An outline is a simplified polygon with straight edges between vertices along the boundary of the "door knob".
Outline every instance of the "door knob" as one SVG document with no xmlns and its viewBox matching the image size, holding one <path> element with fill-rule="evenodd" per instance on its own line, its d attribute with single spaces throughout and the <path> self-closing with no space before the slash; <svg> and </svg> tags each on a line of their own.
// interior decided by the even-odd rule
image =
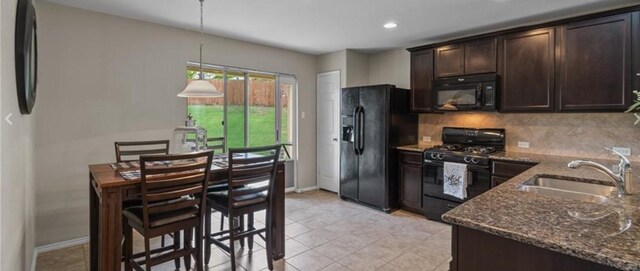
<svg viewBox="0 0 640 271">
<path fill-rule="evenodd" d="M 333 138 L 333 141 L 337 142 L 339 140 L 337 138 Z"/>
</svg>

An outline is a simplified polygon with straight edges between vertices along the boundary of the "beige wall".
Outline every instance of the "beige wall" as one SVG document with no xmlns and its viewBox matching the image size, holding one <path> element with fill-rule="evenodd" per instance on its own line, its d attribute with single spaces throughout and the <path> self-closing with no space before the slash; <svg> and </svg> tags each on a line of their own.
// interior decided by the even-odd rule
<svg viewBox="0 0 640 271">
<path fill-rule="evenodd" d="M 348 49 L 346 52 L 346 86 L 349 87 L 360 86 L 364 86 L 369 84 L 369 56 L 365 54 Z"/>
<path fill-rule="evenodd" d="M 384 51 L 376 54 L 369 55 L 368 78 L 370 84 L 392 84 L 400 88 L 410 88 L 410 53 L 403 48 Z"/>
<path fill-rule="evenodd" d="M 347 69 L 347 64 L 346 59 L 347 50 L 342 50 L 333 52 L 317 56 L 317 62 L 316 67 L 317 73 L 321 73 L 333 71 L 340 71 L 341 81 L 340 87 L 342 88 L 346 87 Z"/>
<path fill-rule="evenodd" d="M 190 31 L 41 2 L 39 8 L 41 70 L 36 141 L 37 153 L 37 245 L 44 245 L 88 235 L 88 164 L 114 161 L 113 141 L 120 140 L 169 139 L 173 128 L 183 123 L 186 110 L 186 101 L 175 96 L 186 84 L 185 70 L 187 61 L 198 61 L 198 33 Z M 299 139 L 298 188 L 304 188 L 316 185 L 315 136 L 315 96 L 316 56 L 207 35 L 205 42 L 205 62 L 261 70 L 296 74 L 298 79 L 298 112 L 305 112 L 307 118 L 299 120 Z"/>
<path fill-rule="evenodd" d="M 35 240 L 35 221 L 34 208 L 35 204 L 34 183 L 34 115 L 21 115 L 18 108 L 15 77 L 14 46 L 15 13 L 17 0 L 3 0 L 0 5 L 0 37 L 0 57 L 1 61 L 0 74 L 0 110 L 1 114 L 0 137 L 0 214 L 1 219 L 0 226 L 1 231 L 0 238 L 1 247 L 0 260 L 0 270 L 30 270 Z M 4 119 L 11 112 L 13 125 L 8 124 Z M 41 101 L 39 96 L 36 105 L 36 112 Z"/>
</svg>

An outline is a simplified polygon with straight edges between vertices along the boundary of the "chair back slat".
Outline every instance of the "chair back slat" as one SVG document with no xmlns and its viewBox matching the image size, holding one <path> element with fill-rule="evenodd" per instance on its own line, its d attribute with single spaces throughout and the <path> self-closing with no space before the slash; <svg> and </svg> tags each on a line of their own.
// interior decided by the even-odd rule
<svg viewBox="0 0 640 271">
<path fill-rule="evenodd" d="M 234 178 L 233 182 L 232 183 L 233 185 L 238 186 L 250 185 L 262 182 L 268 181 L 271 175 L 269 174 L 262 174 L 260 175 L 256 175 L 246 178 Z"/>
<path fill-rule="evenodd" d="M 179 164 L 169 165 L 157 166 L 147 167 L 147 175 L 168 174 L 181 172 L 185 172 L 201 170 L 207 167 L 206 161 L 185 161 Z"/>
<path fill-rule="evenodd" d="M 225 137 L 215 137 L 213 138 L 208 138 L 207 141 L 207 148 L 210 150 L 218 150 L 221 152 L 225 152 L 226 146 L 226 141 Z"/>
<path fill-rule="evenodd" d="M 192 184 L 198 184 L 203 177 L 203 173 L 199 172 L 195 174 L 183 174 L 171 176 L 171 178 L 163 178 L 147 179 L 147 184 L 148 188 L 152 189 L 171 188 L 176 186 L 180 186 Z"/>
<path fill-rule="evenodd" d="M 185 214 L 185 210 L 188 212 L 193 212 L 193 217 L 200 217 L 204 216 L 205 197 L 201 197 L 206 191 L 210 176 L 210 171 L 213 154 L 213 151 L 208 150 L 193 153 L 174 155 L 140 155 L 141 182 L 143 205 L 143 222 L 146 229 L 150 228 L 150 215 L 171 215 L 171 212 L 180 211 L 181 216 Z M 163 161 L 161 167 L 154 162 Z"/>
<path fill-rule="evenodd" d="M 189 196 L 199 194 L 200 192 L 200 188 L 197 184 L 193 186 L 184 188 L 177 190 L 171 190 L 163 192 L 154 193 L 150 193 L 146 195 L 149 202 L 167 201 L 170 200 L 185 197 L 185 198 Z"/>
<path fill-rule="evenodd" d="M 229 197 L 229 206 L 243 206 L 243 202 L 249 204 L 255 201 L 255 197 L 246 197 L 249 195 L 260 195 L 266 202 L 270 204 L 273 193 L 275 178 L 281 145 L 270 146 L 247 148 L 235 148 L 229 149 L 228 158 L 229 164 L 228 175 L 229 189 L 228 193 Z"/>
<path fill-rule="evenodd" d="M 258 164 L 255 164 L 250 166 L 246 166 L 240 167 L 235 168 L 233 173 L 235 177 L 240 177 L 248 175 L 268 174 L 271 169 L 272 165 L 271 163 L 262 163 Z"/>
<path fill-rule="evenodd" d="M 159 154 L 169 154 L 169 140 L 157 140 L 153 141 L 124 141 L 114 142 L 116 156 L 116 160 L 118 163 L 123 162 L 138 161 L 140 155 Z"/>
<path fill-rule="evenodd" d="M 179 209 L 184 209 L 198 204 L 198 203 L 197 199 L 191 199 L 187 200 L 183 200 L 159 205 L 155 206 L 152 203 L 149 207 L 149 214 L 152 214 L 163 213 Z"/>
</svg>

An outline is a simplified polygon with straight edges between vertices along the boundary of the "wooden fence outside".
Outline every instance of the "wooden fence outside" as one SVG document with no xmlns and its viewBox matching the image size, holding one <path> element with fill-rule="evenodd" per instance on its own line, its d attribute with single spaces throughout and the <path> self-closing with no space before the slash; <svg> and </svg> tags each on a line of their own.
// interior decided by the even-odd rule
<svg viewBox="0 0 640 271">
<path fill-rule="evenodd" d="M 249 80 L 249 105 L 256 106 L 262 106 L 271 107 L 275 106 L 275 82 L 270 80 Z M 244 81 L 240 80 L 228 80 L 227 85 L 227 98 L 229 105 L 244 105 Z M 224 101 L 223 96 L 218 98 L 188 98 L 188 105 L 223 105 Z M 281 107 L 288 107 L 289 98 L 285 88 L 283 85 L 281 100 Z M 213 79 L 208 82 L 210 82 L 220 91 L 224 90 L 224 79 Z"/>
</svg>

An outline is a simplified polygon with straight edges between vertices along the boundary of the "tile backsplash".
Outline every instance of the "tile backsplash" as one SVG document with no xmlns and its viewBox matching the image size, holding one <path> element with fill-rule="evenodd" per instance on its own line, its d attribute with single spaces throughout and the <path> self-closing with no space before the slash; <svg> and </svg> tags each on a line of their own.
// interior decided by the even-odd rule
<svg viewBox="0 0 640 271">
<path fill-rule="evenodd" d="M 640 127 L 634 125 L 635 118 L 632 114 L 618 113 L 560 113 L 512 114 L 465 112 L 458 112 L 454 113 L 434 114 L 420 114 L 419 137 L 430 136 L 433 143 L 441 143 L 441 132 L 443 127 L 497 128 L 506 128 L 506 151 L 524 152 L 590 158 L 615 159 L 604 147 L 626 147 L 631 148 L 631 160 L 640 161 Z M 518 141 L 529 142 L 530 148 L 518 148 Z"/>
</svg>

